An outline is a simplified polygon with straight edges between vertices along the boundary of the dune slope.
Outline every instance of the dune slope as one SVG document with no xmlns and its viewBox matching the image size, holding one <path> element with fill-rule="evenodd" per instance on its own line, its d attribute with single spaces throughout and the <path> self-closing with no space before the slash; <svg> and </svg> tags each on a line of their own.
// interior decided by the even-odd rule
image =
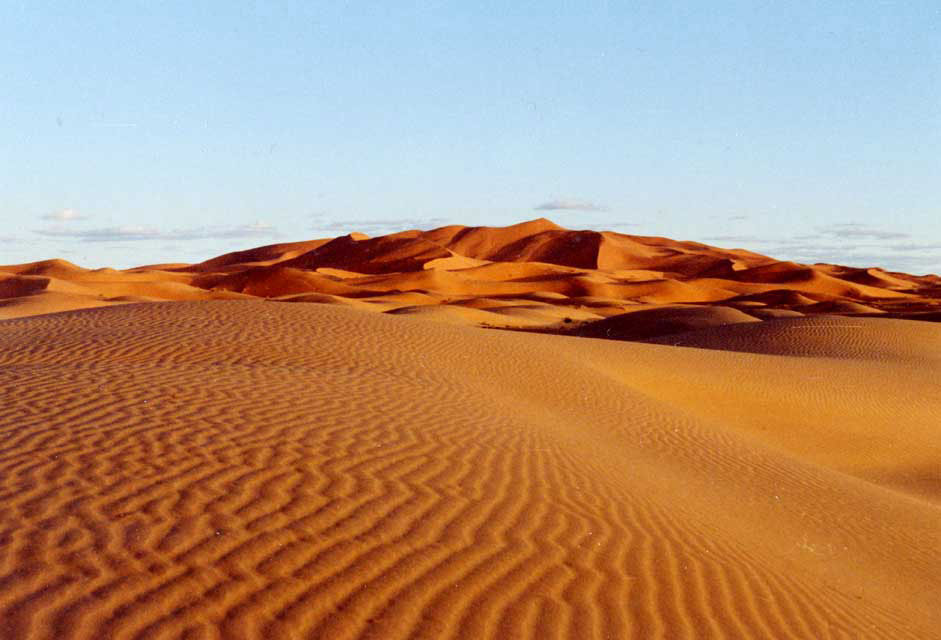
<svg viewBox="0 0 941 640">
<path fill-rule="evenodd" d="M 427 231 L 411 230 L 372 238 L 356 232 L 340 237 L 270 245 L 228 253 L 193 265 L 169 263 L 124 270 L 104 269 L 88 270 L 59 259 L 0 267 L 0 319 L 97 306 L 161 300 L 272 299 L 284 301 L 317 301 L 372 310 L 381 313 L 410 314 L 451 324 L 572 333 L 620 339 L 641 339 L 701 326 L 807 315 L 886 316 L 934 321 L 941 316 L 941 289 L 938 276 L 921 276 L 825 264 L 807 265 L 778 260 L 752 252 L 664 238 L 563 228 L 544 218 L 503 227 L 469 227 L 453 225 Z M 635 324 L 641 317 L 604 322 L 609 317 L 632 312 L 645 305 L 654 308 L 641 330 Z M 496 298 L 519 308 L 515 311 L 488 302 Z M 711 308 L 690 311 L 690 304 Z"/>
<path fill-rule="evenodd" d="M 723 349 L 717 331 L 748 332 L 772 323 L 752 322 L 685 333 L 687 347 L 480 330 L 332 305 L 234 300 L 123 305 L 0 321 L 0 637 L 19 638 L 939 638 L 938 577 L 941 566 L 941 510 L 930 471 L 939 468 L 936 415 L 941 414 L 937 357 L 920 355 L 922 344 L 938 344 L 937 325 L 912 322 L 887 342 L 891 320 L 858 319 L 868 330 L 821 328 L 811 353 L 793 347 L 797 330 L 762 335 L 762 354 Z M 814 392 L 801 404 L 787 395 L 812 379 Z M 865 382 L 866 403 L 860 404 L 855 382 Z"/>
</svg>

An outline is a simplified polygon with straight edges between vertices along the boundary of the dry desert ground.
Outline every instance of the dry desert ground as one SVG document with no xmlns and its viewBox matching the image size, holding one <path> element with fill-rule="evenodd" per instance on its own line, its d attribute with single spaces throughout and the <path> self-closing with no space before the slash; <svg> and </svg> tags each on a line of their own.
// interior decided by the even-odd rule
<svg viewBox="0 0 941 640">
<path fill-rule="evenodd" d="M 572 231 L 537 220 L 505 228 L 452 227 L 369 238 L 359 235 L 259 247 L 194 264 L 161 264 L 127 270 L 87 269 L 59 260 L 0 267 L 0 639 L 283 638 L 758 638 L 941 639 L 941 324 L 941 278 L 831 265 L 784 262 L 744 250 L 605 232 Z"/>
</svg>

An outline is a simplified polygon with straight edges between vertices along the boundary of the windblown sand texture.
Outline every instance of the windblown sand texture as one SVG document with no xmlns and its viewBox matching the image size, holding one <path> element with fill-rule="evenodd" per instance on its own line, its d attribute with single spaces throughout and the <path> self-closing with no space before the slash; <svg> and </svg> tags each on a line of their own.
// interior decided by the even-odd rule
<svg viewBox="0 0 941 640">
<path fill-rule="evenodd" d="M 762 256 L 658 239 L 558 230 L 538 221 L 501 230 L 454 227 L 371 239 L 353 237 L 261 248 L 193 265 L 90 271 L 59 261 L 0 268 L 8 319 L 0 327 L 0 638 L 941 638 L 941 325 L 923 321 L 937 312 L 938 278 L 776 262 Z M 478 324 L 543 331 L 481 331 Z"/>
</svg>

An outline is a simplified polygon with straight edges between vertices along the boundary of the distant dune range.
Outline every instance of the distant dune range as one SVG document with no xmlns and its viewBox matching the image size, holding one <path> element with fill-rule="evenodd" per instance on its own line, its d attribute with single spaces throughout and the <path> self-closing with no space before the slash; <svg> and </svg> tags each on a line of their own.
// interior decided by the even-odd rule
<svg viewBox="0 0 941 640">
<path fill-rule="evenodd" d="M 467 325 L 582 333 L 596 337 L 633 339 L 706 326 L 800 315 L 834 314 L 941 320 L 941 278 L 823 264 L 805 265 L 780 261 L 741 249 L 725 250 L 697 243 L 615 233 L 566 230 L 543 218 L 503 228 L 450 226 L 424 232 L 410 231 L 372 238 L 357 233 L 337 238 L 271 245 L 224 255 L 196 264 L 158 265 L 120 271 L 105 269 L 87 270 L 61 260 L 0 267 L 0 319 L 141 301 L 263 298 L 277 301 L 330 303 L 394 314 L 418 314 L 427 319 Z M 640 310 L 649 315 L 628 316 L 591 327 L 592 323 Z"/>
<path fill-rule="evenodd" d="M 0 439 L 0 638 L 731 638 L 941 639 L 941 324 L 941 282 L 941 277 L 782 262 L 748 252 L 662 239 L 568 230 L 539 220 L 502 229 L 453 227 L 372 238 L 357 235 L 251 249 L 195 264 L 91 271 L 57 260 L 0 268 Z"/>
</svg>

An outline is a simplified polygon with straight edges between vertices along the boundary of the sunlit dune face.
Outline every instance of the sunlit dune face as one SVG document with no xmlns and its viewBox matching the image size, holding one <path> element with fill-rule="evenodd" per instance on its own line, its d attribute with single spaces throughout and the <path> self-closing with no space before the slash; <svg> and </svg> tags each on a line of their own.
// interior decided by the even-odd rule
<svg viewBox="0 0 941 640">
<path fill-rule="evenodd" d="M 0 443 L 0 529 L 0 630 L 9 638 L 548 637 L 612 637 L 927 638 L 936 636 L 941 484 L 937 430 L 941 333 L 937 324 L 880 318 L 819 316 L 760 321 L 730 306 L 645 307 L 630 317 L 593 318 L 599 306 L 568 307 L 584 325 L 622 331 L 671 322 L 683 332 L 639 342 L 473 329 L 458 325 L 495 317 L 538 326 L 561 297 L 468 298 L 459 305 L 414 292 L 356 298 L 310 293 L 328 304 L 281 304 L 251 299 L 130 304 L 0 321 Z"/>
<path fill-rule="evenodd" d="M 655 336 L 660 329 L 681 328 L 690 322 L 689 304 L 723 309 L 697 312 L 709 326 L 743 314 L 755 320 L 818 314 L 869 315 L 931 319 L 941 310 L 941 297 L 936 278 L 887 273 L 882 270 L 784 262 L 743 250 L 727 250 L 696 243 L 608 232 L 569 231 L 543 218 L 507 227 L 463 227 L 455 225 L 429 231 L 411 231 L 375 237 L 355 233 L 335 238 L 270 245 L 223 255 L 201 263 L 116 271 L 109 269 L 87 270 L 62 260 L 0 267 L 0 317 L 12 318 L 64 310 L 142 301 L 176 300 L 253 299 L 340 304 L 380 312 L 419 315 L 423 318 L 472 326 L 566 332 L 603 337 Z M 666 308 L 653 324 L 636 315 L 616 321 L 619 326 L 639 325 L 624 331 L 610 331 L 608 324 L 592 330 L 590 323 L 653 306 Z"/>
</svg>

